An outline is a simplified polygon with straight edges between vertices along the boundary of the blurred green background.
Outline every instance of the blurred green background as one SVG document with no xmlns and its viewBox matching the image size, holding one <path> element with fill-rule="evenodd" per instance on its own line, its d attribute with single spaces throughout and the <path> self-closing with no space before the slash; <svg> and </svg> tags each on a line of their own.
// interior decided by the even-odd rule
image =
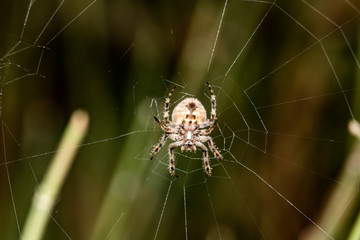
<svg viewBox="0 0 360 240">
<path fill-rule="evenodd" d="M 299 1 L 246 1 L 228 0 L 223 18 L 224 1 L 123 1 L 107 0 L 43 1 L 6 0 L 0 2 L 0 74 L 2 98 L 0 184 L 0 239 L 19 239 L 34 193 L 48 166 L 69 116 L 77 108 L 85 109 L 90 114 L 90 128 L 55 206 L 44 239 L 320 239 L 329 237 L 314 225 L 319 224 L 325 232 L 337 239 L 346 239 L 352 228 L 359 206 L 357 164 L 350 167 L 356 172 L 349 183 L 346 179 L 345 161 L 353 150 L 354 139 L 348 135 L 347 124 L 350 119 L 359 117 L 359 2 L 345 0 Z M 222 163 L 212 158 L 213 176 L 207 179 L 203 173 L 201 153 L 175 153 L 178 179 L 172 179 L 167 169 L 167 145 L 150 162 L 149 155 L 162 133 L 152 116 L 162 118 L 164 101 L 171 88 L 176 85 L 171 108 L 184 97 L 196 96 L 210 113 L 209 93 L 205 81 L 212 85 L 217 98 L 218 127 L 211 135 L 224 157 Z M 335 204 L 339 211 L 328 205 L 337 189 L 346 188 L 340 195 L 346 202 Z M 221 25 L 213 56 L 211 56 L 221 18 Z M 258 176 L 245 168 L 242 164 L 256 172 Z"/>
</svg>

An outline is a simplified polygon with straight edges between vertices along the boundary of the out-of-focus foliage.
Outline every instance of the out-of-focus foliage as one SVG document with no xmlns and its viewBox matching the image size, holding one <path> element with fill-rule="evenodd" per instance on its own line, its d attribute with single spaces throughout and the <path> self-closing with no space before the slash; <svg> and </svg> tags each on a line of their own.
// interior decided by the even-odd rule
<svg viewBox="0 0 360 240">
<path fill-rule="evenodd" d="M 225 2 L 221 1 L 96 1 L 78 0 L 59 2 L 39 0 L 33 1 L 29 12 L 29 2 L 22 0 L 0 2 L 0 74 L 2 98 L 0 184 L 0 239 L 18 239 L 31 203 L 32 196 L 43 176 L 70 113 L 79 106 L 90 113 L 90 129 L 52 214 L 53 219 L 48 226 L 45 239 L 159 239 L 230 239 L 298 239 L 315 225 L 296 210 L 292 204 L 313 221 L 318 222 L 333 186 L 339 185 L 339 175 L 352 143 L 346 128 L 349 119 L 359 117 L 359 57 L 355 55 L 359 48 L 359 4 L 343 0 L 323 1 L 276 1 L 275 5 L 265 1 L 228 1 L 209 71 L 208 66 Z M 163 103 L 170 88 L 178 84 L 172 103 L 190 94 L 199 98 L 210 112 L 206 80 L 213 85 L 217 97 L 219 126 L 212 135 L 225 158 L 222 163 L 212 160 L 214 177 L 205 179 L 201 167 L 201 153 L 175 154 L 180 179 L 173 180 L 167 172 L 167 145 L 162 149 L 152 162 L 147 158 L 162 133 L 153 120 L 154 115 L 162 117 Z M 356 212 L 356 196 L 350 202 L 345 225 L 333 235 L 341 240 L 347 235 Z M 290 202 L 285 201 L 260 179 L 244 168 L 238 161 L 256 172 Z"/>
</svg>

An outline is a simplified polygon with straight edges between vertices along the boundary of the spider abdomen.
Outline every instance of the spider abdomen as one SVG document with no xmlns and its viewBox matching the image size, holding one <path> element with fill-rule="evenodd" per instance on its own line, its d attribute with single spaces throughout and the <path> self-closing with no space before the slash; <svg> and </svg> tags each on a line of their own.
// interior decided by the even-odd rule
<svg viewBox="0 0 360 240">
<path fill-rule="evenodd" d="M 172 115 L 172 122 L 176 124 L 183 124 L 187 125 L 200 124 L 206 122 L 206 111 L 204 107 L 198 99 L 194 98 L 187 98 L 183 100 L 174 108 Z"/>
</svg>

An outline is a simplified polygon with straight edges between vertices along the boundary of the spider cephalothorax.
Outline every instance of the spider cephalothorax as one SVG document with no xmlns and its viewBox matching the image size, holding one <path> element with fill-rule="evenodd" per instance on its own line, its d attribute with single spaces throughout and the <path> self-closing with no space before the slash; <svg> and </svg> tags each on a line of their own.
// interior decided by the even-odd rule
<svg viewBox="0 0 360 240">
<path fill-rule="evenodd" d="M 223 158 L 215 146 L 212 139 L 209 135 L 215 127 L 217 122 L 216 117 L 216 99 L 212 89 L 209 83 L 207 83 L 211 96 L 211 117 L 209 121 L 206 116 L 206 110 L 199 100 L 195 98 L 187 98 L 181 101 L 174 109 L 172 113 L 172 121 L 169 121 L 169 109 L 170 99 L 176 87 L 172 89 L 165 101 L 164 114 L 164 124 L 154 117 L 157 122 L 165 133 L 162 137 L 159 143 L 152 152 L 150 159 L 158 152 L 168 138 L 172 139 L 174 142 L 169 145 L 169 170 L 172 175 L 178 177 L 175 173 L 174 148 L 181 147 L 181 151 L 191 151 L 195 152 L 197 147 L 203 151 L 203 156 L 205 172 L 207 176 L 211 176 L 211 169 L 208 156 L 208 151 L 206 147 L 203 143 L 207 142 L 211 150 L 220 161 Z M 208 129 L 202 129 L 208 127 Z"/>
</svg>

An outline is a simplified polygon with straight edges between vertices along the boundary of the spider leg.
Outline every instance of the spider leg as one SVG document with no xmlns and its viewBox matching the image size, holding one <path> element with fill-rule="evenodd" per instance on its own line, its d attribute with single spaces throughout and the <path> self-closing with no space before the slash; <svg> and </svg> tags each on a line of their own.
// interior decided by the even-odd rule
<svg viewBox="0 0 360 240">
<path fill-rule="evenodd" d="M 164 112 L 164 122 L 166 125 L 169 124 L 169 111 L 170 99 L 176 87 L 174 86 L 170 93 L 169 94 L 165 101 Z"/>
<path fill-rule="evenodd" d="M 207 142 L 211 151 L 212 151 L 214 155 L 217 159 L 222 160 L 223 158 L 222 156 L 217 149 L 211 137 L 209 136 L 201 136 L 200 139 L 201 142 Z"/>
<path fill-rule="evenodd" d="M 157 122 L 164 132 L 165 131 L 167 133 L 178 133 L 178 131 L 171 128 L 163 124 L 158 118 L 154 116 L 155 121 Z"/>
<path fill-rule="evenodd" d="M 199 133 L 201 135 L 207 135 L 211 133 L 215 128 L 215 127 L 217 124 L 217 119 L 215 119 L 214 123 L 210 125 L 210 128 L 208 129 L 200 130 Z"/>
<path fill-rule="evenodd" d="M 169 170 L 172 176 L 177 177 L 179 176 L 175 174 L 175 166 L 174 151 L 173 153 L 174 148 L 181 146 L 183 144 L 180 142 L 174 142 L 169 145 Z"/>
<path fill-rule="evenodd" d="M 168 135 L 166 134 L 164 134 L 161 139 L 160 141 L 153 150 L 150 157 L 150 160 L 154 159 L 153 158 L 156 154 L 161 148 L 165 143 L 168 137 Z"/>
<path fill-rule="evenodd" d="M 208 150 L 205 145 L 200 142 L 195 142 L 195 145 L 201 149 L 202 149 L 203 153 L 204 168 L 205 170 L 206 176 L 210 176 L 211 174 L 211 169 L 208 157 Z"/>
<path fill-rule="evenodd" d="M 216 116 L 216 98 L 213 90 L 209 83 L 207 82 L 208 87 L 210 92 L 211 98 L 211 116 L 209 121 L 207 121 L 199 126 L 200 128 L 209 127 L 211 127 L 208 129 L 201 133 L 204 135 L 206 135 L 210 133 L 215 127 L 217 123 Z"/>
<path fill-rule="evenodd" d="M 216 118 L 216 98 L 212 88 L 208 82 L 207 83 L 211 96 L 211 117 L 210 121 L 214 123 Z"/>
</svg>

